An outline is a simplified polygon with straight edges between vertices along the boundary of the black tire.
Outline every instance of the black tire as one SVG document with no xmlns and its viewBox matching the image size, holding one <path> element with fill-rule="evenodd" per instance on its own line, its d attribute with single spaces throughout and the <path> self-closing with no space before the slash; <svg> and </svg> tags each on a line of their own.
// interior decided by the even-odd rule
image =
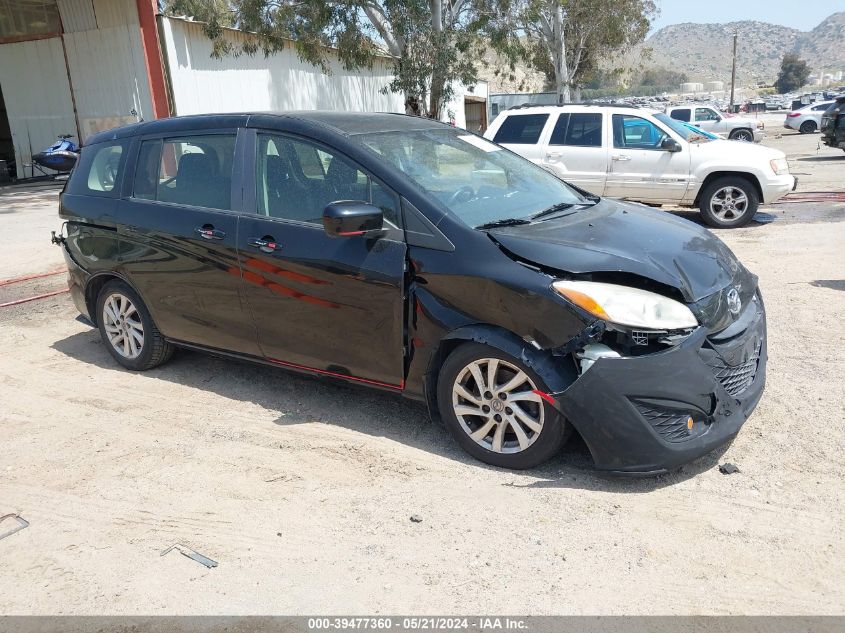
<svg viewBox="0 0 845 633">
<path fill-rule="evenodd" d="M 732 131 L 729 136 L 729 139 L 747 142 L 753 142 L 754 139 L 752 130 L 742 128 Z"/>
<path fill-rule="evenodd" d="M 145 304 L 138 294 L 128 284 L 114 279 L 105 284 L 98 295 L 96 305 L 96 317 L 102 341 L 114 359 L 125 368 L 135 371 L 144 371 L 165 363 L 172 356 L 174 349 L 163 337 L 156 326 Z M 123 338 L 127 339 L 130 326 L 130 321 L 135 324 L 139 323 L 143 328 L 141 332 L 142 341 L 139 345 L 136 339 L 134 344 L 139 348 L 136 356 L 130 358 L 120 352 L 112 342 L 107 328 L 119 329 L 125 322 L 126 328 Z M 107 323 L 108 315 L 104 314 L 106 301 L 113 297 L 120 305 L 119 296 L 127 298 L 135 309 L 131 316 L 122 318 L 122 323 L 115 328 Z"/>
<path fill-rule="evenodd" d="M 802 123 L 799 128 L 799 132 L 803 134 L 807 134 L 815 132 L 817 128 L 817 124 L 811 120 L 807 120 Z"/>
<path fill-rule="evenodd" d="M 706 186 L 702 191 L 699 198 L 699 206 L 700 214 L 707 225 L 717 228 L 734 228 L 743 226 L 749 223 L 754 216 L 759 205 L 759 195 L 753 184 L 748 180 L 739 176 L 727 176 L 715 179 Z M 724 217 L 720 217 L 719 210 L 719 203 L 714 201 L 714 197 L 727 188 L 731 188 L 742 191 L 747 201 L 743 209 L 732 212 L 723 212 Z M 715 209 L 710 206 L 713 201 Z"/>
<path fill-rule="evenodd" d="M 523 432 L 531 433 L 533 438 L 527 448 L 513 453 L 497 452 L 476 442 L 458 419 L 453 402 L 453 390 L 457 380 L 473 362 L 494 359 L 508 363 L 500 370 L 504 380 L 513 375 L 512 367 L 525 373 L 536 389 L 548 393 L 549 389 L 539 375 L 518 360 L 496 348 L 476 343 L 465 343 L 452 352 L 441 367 L 438 379 L 437 395 L 439 412 L 445 424 L 463 449 L 478 460 L 496 466 L 511 469 L 526 469 L 534 467 L 548 460 L 558 452 L 571 433 L 571 428 L 564 418 L 547 402 L 541 399 L 538 403 L 528 402 L 525 406 L 519 405 L 522 410 L 539 417 L 542 408 L 542 424 L 537 434 L 523 426 Z M 505 421 L 503 435 L 509 445 L 517 442 L 514 429 Z M 480 416 L 467 416 L 477 423 L 476 431 L 486 423 L 493 423 Z M 527 391 L 531 383 L 526 382 L 519 392 Z M 494 393 L 490 403 L 497 399 Z M 497 432 L 490 430 L 491 438 Z M 500 382 L 498 386 L 504 386 L 504 382 Z"/>
</svg>

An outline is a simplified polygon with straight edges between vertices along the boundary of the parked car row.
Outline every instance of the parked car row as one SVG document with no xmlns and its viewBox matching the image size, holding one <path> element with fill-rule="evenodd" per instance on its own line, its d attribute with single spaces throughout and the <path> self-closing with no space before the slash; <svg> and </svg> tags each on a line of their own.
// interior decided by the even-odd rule
<svg viewBox="0 0 845 633">
<path fill-rule="evenodd" d="M 828 146 L 845 150 L 845 95 L 836 99 L 832 105 L 825 111 L 822 117 L 820 125 L 823 143 Z"/>
<path fill-rule="evenodd" d="M 703 124 L 721 125 L 726 119 L 713 117 L 715 110 L 702 107 L 669 108 L 669 113 L 654 114 L 631 106 L 567 105 L 521 108 L 503 112 L 490 125 L 485 136 L 550 171 L 562 179 L 596 195 L 622 198 L 650 204 L 674 204 L 699 208 L 703 220 L 713 227 L 736 227 L 749 223 L 759 204 L 773 202 L 795 188 L 797 180 L 790 173 L 784 152 L 751 143 L 711 138 L 714 133 L 701 134 L 690 128 Z M 740 118 L 740 125 L 733 133 L 747 129 Z"/>
</svg>

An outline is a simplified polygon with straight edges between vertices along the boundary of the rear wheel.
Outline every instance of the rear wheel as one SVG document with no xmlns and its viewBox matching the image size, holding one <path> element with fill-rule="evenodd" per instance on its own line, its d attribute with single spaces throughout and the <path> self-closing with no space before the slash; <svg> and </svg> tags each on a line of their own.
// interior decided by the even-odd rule
<svg viewBox="0 0 845 633">
<path fill-rule="evenodd" d="M 519 469 L 531 468 L 549 459 L 558 451 L 569 435 L 569 426 L 561 415 L 539 394 L 547 392 L 547 387 L 538 375 L 518 360 L 493 347 L 468 342 L 451 353 L 442 366 L 438 381 L 438 404 L 441 416 L 458 442 L 469 454 L 486 463 L 506 468 Z"/>
<path fill-rule="evenodd" d="M 812 133 L 816 131 L 817 127 L 816 122 L 809 120 L 805 121 L 800 125 L 799 130 L 802 134 Z"/>
<path fill-rule="evenodd" d="M 743 178 L 730 176 L 716 179 L 706 186 L 701 193 L 699 200 L 699 208 L 702 218 L 708 225 L 719 228 L 733 228 L 743 226 L 749 223 L 753 217 L 759 205 L 759 197 L 755 188 L 749 181 Z"/>
<path fill-rule="evenodd" d="M 109 281 L 100 291 L 97 301 L 97 319 L 101 337 L 109 352 L 118 363 L 130 370 L 141 371 L 150 369 L 167 361 L 172 356 L 173 346 L 164 339 L 154 323 L 144 303 L 135 291 L 123 281 Z"/>
<path fill-rule="evenodd" d="M 750 130 L 746 129 L 739 129 L 732 132 L 729 137 L 732 140 L 751 142 L 753 141 L 753 134 Z"/>
</svg>

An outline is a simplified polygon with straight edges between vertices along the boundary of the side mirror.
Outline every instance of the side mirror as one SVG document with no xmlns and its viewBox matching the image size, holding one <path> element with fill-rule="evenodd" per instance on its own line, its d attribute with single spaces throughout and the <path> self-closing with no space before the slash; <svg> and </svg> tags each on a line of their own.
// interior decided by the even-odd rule
<svg viewBox="0 0 845 633">
<path fill-rule="evenodd" d="M 682 149 L 681 145 L 674 139 L 668 136 L 662 140 L 661 145 L 661 149 L 666 151 L 673 152 L 680 152 Z"/>
<path fill-rule="evenodd" d="M 335 201 L 326 206 L 322 215 L 324 230 L 331 237 L 346 237 L 357 236 L 380 231 L 383 226 L 383 213 L 381 209 L 364 201 Z"/>
</svg>

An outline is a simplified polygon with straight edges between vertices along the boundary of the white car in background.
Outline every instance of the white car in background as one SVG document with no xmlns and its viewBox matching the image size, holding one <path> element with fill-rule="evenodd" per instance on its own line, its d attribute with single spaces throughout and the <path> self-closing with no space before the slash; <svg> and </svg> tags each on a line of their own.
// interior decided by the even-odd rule
<svg viewBox="0 0 845 633">
<path fill-rule="evenodd" d="M 820 129 L 821 119 L 825 111 L 836 102 L 832 100 L 831 101 L 817 102 L 803 107 L 788 113 L 784 121 L 784 127 L 790 129 L 797 130 L 803 134 L 816 132 Z"/>
<path fill-rule="evenodd" d="M 751 141 L 760 142 L 765 136 L 763 122 L 748 118 L 726 113 L 721 113 L 713 106 L 697 104 L 687 104 L 666 108 L 665 113 L 674 119 L 688 123 L 706 131 L 720 135 L 731 140 Z"/>
<path fill-rule="evenodd" d="M 672 204 L 699 208 L 704 221 L 715 227 L 738 227 L 750 222 L 760 203 L 771 203 L 794 189 L 797 181 L 790 173 L 785 154 L 778 150 L 750 143 L 708 138 L 663 113 L 653 114 L 632 106 L 577 105 L 520 107 L 501 112 L 483 135 L 545 168 L 564 180 L 594 194 L 628 199 L 651 204 Z"/>
</svg>

